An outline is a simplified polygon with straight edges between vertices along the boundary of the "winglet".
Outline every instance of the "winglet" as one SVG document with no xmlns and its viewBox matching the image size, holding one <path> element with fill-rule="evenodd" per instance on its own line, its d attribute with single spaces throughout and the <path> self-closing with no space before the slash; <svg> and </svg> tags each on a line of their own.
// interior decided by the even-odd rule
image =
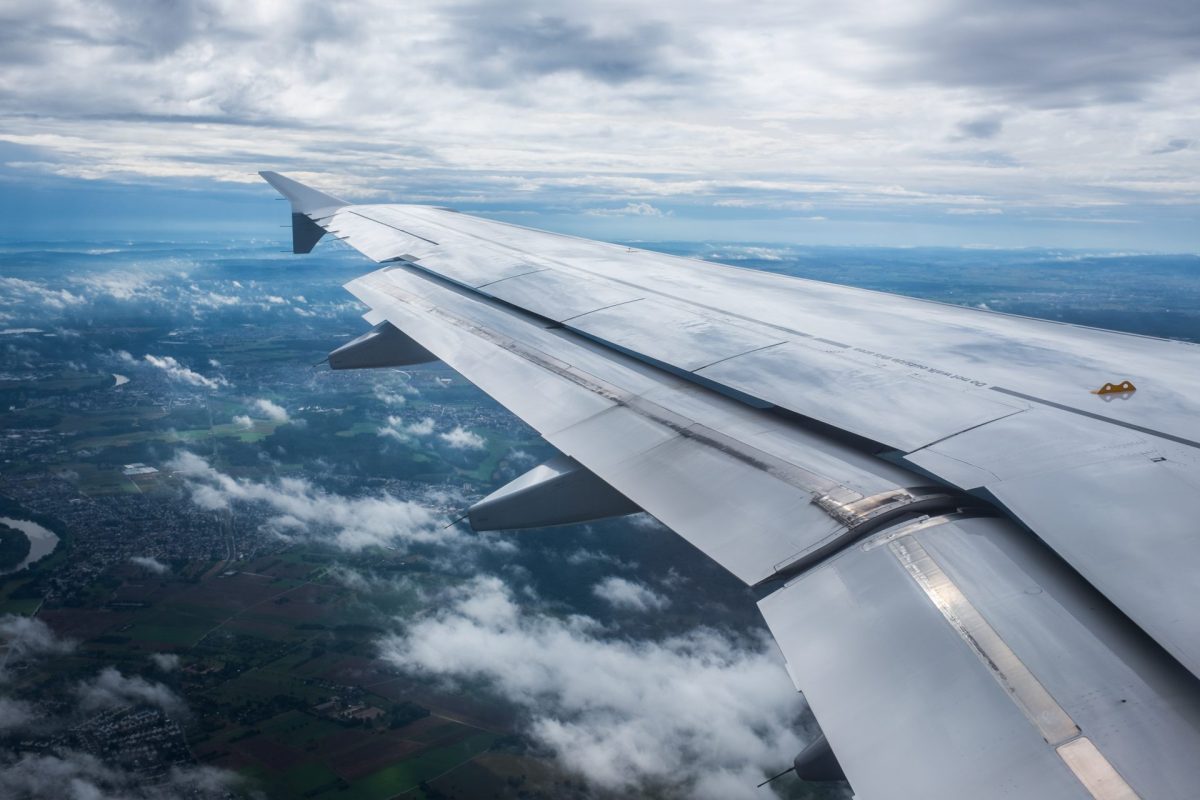
<svg viewBox="0 0 1200 800">
<path fill-rule="evenodd" d="M 337 209 L 351 204 L 271 171 L 260 171 L 260 175 L 290 202 L 292 210 L 293 253 L 309 253 L 325 233 L 325 229 L 315 222 L 314 218 L 325 216 Z"/>
</svg>

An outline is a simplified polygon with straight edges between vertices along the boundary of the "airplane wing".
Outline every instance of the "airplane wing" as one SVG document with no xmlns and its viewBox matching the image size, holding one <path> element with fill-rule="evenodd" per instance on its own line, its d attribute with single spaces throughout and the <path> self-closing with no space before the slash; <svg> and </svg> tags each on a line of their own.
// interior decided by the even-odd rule
<svg viewBox="0 0 1200 800">
<path fill-rule="evenodd" d="M 273 172 L 261 175 L 292 203 L 294 251 L 306 252 L 327 233 L 381 265 L 345 287 L 369 307 L 370 331 L 330 355 L 334 368 L 393 366 L 441 359 L 529 424 L 562 454 L 478 502 L 469 513 L 476 529 L 538 527 L 646 510 L 758 592 L 761 611 L 824 734 L 796 759 L 796 773 L 809 780 L 845 776 L 859 799 L 1195 798 L 1200 781 L 1200 349 L 1190 344 L 1030 319 L 759 272 L 549 233 L 422 205 L 349 204 Z"/>
</svg>

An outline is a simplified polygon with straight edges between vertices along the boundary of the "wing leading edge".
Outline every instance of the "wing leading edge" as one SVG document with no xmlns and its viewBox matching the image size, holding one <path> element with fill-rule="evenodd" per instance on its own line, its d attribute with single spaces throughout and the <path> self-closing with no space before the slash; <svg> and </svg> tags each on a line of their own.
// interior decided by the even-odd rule
<svg viewBox="0 0 1200 800">
<path fill-rule="evenodd" d="M 761 593 L 762 612 L 859 797 L 1189 797 L 1199 778 L 1200 717 L 1194 677 L 1163 650 L 1196 673 L 1200 624 L 1188 611 L 1200 565 L 1200 549 L 1186 523 L 1197 496 L 1196 418 L 1186 392 L 1197 382 L 1196 349 L 1175 343 L 990 314 L 620 248 L 420 206 L 351 205 L 269 172 L 265 176 L 306 220 L 386 266 L 346 286 L 371 308 L 367 321 L 391 326 L 419 349 L 443 360 L 521 417 L 571 460 L 489 499 L 513 520 L 554 518 L 521 516 L 521 502 L 538 503 L 569 485 L 610 487 L 615 499 L 593 513 L 644 508 Z M 1067 390 L 1123 362 L 1137 365 L 1133 383 L 1153 390 L 1115 407 Z M 1158 555 L 1130 540 L 1141 491 L 1157 504 L 1154 530 L 1133 529 Z M 1034 457 L 1020 459 L 1021 430 Z M 1115 500 L 1116 521 L 1101 512 Z"/>
</svg>

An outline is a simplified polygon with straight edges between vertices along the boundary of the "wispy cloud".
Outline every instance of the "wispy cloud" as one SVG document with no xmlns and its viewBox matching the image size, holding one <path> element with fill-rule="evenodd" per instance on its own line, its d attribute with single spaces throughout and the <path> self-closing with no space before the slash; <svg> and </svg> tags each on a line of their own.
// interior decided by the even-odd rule
<svg viewBox="0 0 1200 800">
<path fill-rule="evenodd" d="M 144 356 L 145 362 L 163 371 L 170 378 L 187 384 L 210 390 L 215 390 L 223 386 L 227 386 L 228 382 L 222 377 L 209 378 L 183 365 L 176 358 L 169 356 L 157 356 L 149 354 Z"/>
<path fill-rule="evenodd" d="M 137 556 L 130 558 L 130 562 L 154 574 L 164 574 L 169 571 L 169 567 L 154 557 L 146 556 Z"/>
<path fill-rule="evenodd" d="M 620 208 L 607 208 L 589 209 L 585 213 L 592 216 L 640 216 L 659 217 L 664 216 L 664 211 L 646 202 L 631 202 Z"/>
<path fill-rule="evenodd" d="M 164 672 L 173 672 L 180 666 L 181 660 L 180 655 L 169 653 L 153 653 L 150 657 L 151 660 L 158 669 Z"/>
<path fill-rule="evenodd" d="M 69 653 L 75 648 L 75 641 L 59 638 L 52 629 L 39 619 L 9 614 L 0 618 L 0 639 L 7 647 L 6 664 L 12 665 L 21 661 Z"/>
<path fill-rule="evenodd" d="M 107 708 L 118 708 L 130 705 L 140 705 L 155 706 L 170 714 L 179 714 L 186 708 L 182 699 L 162 683 L 152 682 L 135 675 L 127 676 L 114 667 L 106 667 L 92 680 L 81 683 L 76 690 L 81 708 L 85 711 L 94 711 Z"/>
</svg>

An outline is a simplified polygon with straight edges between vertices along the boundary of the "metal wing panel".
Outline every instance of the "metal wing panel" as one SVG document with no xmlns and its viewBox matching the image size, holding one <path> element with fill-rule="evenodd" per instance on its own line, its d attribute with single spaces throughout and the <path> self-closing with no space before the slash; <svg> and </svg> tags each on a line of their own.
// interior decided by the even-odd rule
<svg viewBox="0 0 1200 800">
<path fill-rule="evenodd" d="M 765 335 L 748 327 L 734 324 L 710 314 L 698 313 L 651 299 L 644 299 L 617 305 L 573 318 L 568 323 L 569 327 L 625 350 L 686 371 L 697 370 L 712 363 L 781 343 L 783 339 L 776 335 Z"/>
<path fill-rule="evenodd" d="M 698 375 L 763 400 L 907 453 L 959 432 L 1023 410 L 1029 405 L 1014 399 L 985 396 L 952 381 L 932 380 L 903 367 L 865 363 L 842 347 L 795 341 L 728 359 L 696 371 Z"/>
<path fill-rule="evenodd" d="M 982 489 L 1059 553 L 1112 601 L 1196 674 L 1200 675 L 1200 617 L 1193 612 L 1200 589 L 1200 540 L 1197 535 L 1200 513 L 1200 467 L 1195 449 L 1144 433 L 1057 409 L 1040 408 L 977 428 L 905 457 L 907 461 L 965 489 Z"/>
<path fill-rule="evenodd" d="M 543 270 L 500 280 L 487 285 L 481 290 L 486 294 L 549 319 L 559 322 L 620 304 L 641 299 L 641 294 L 611 283 L 585 278 L 576 278 L 551 269 Z"/>
<path fill-rule="evenodd" d="M 1029 406 L 1024 399 L 981 390 L 987 382 L 953 370 L 890 355 L 882 350 L 836 343 L 824 335 L 845 339 L 874 331 L 888 314 L 875 310 L 879 295 L 864 292 L 865 308 L 841 309 L 836 331 L 822 321 L 831 309 L 814 306 L 812 294 L 823 297 L 843 291 L 842 287 L 781 279 L 732 269 L 744 285 L 730 286 L 728 268 L 541 233 L 433 209 L 401 206 L 356 206 L 338 213 L 336 221 L 354 215 L 355 223 L 337 223 L 353 234 L 347 241 L 378 260 L 412 252 L 420 268 L 498 298 L 640 356 L 686 371 L 695 370 L 707 380 L 906 452 Z M 762 312 L 776 307 L 780 290 L 798 302 L 786 325 L 737 313 L 749 292 Z M 944 344 L 918 319 L 901 337 L 893 330 L 887 341 L 893 349 L 914 336 L 936 347 Z M 694 302 L 695 296 L 710 300 L 708 282 L 724 285 L 721 308 Z M 374 237 L 358 231 L 363 224 L 376 226 Z M 966 336 L 952 325 L 950 340 Z M 378 236 L 395 238 L 392 244 L 379 244 Z M 925 304 L 941 315 L 947 307 Z M 530 250 L 544 244 L 549 252 Z"/>
<path fill-rule="evenodd" d="M 409 268 L 397 267 L 352 282 L 348 288 L 405 332 L 536 428 L 547 439 L 749 584 L 768 578 L 783 564 L 846 530 L 847 520 L 830 513 L 815 501 L 831 493 L 852 502 L 880 489 L 894 491 L 920 482 L 913 475 L 881 461 L 873 472 L 861 467 L 862 455 L 839 459 L 839 444 L 821 439 L 714 393 L 700 393 L 689 383 L 560 329 L 547 329 L 535 320 L 426 278 Z M 712 491 L 715 484 L 737 493 L 741 503 L 728 503 L 728 493 Z M 771 439 L 773 452 L 760 449 L 746 439 Z"/>
<path fill-rule="evenodd" d="M 1131 628 L 1093 590 L 1009 522 L 992 518 L 933 521 L 881 533 L 798 578 L 759 603 L 798 687 L 803 690 L 859 798 L 921 797 L 925 800 L 993 800 L 1037 797 L 1110 799 L 1191 797 L 1200 773 L 1194 754 L 1200 746 L 1200 713 L 1191 676 Z"/>
<path fill-rule="evenodd" d="M 862 354 L 909 366 L 914 372 L 960 376 L 981 387 L 991 386 L 1200 442 L 1200 420 L 1195 399 L 1200 396 L 1200 348 L 1193 345 L 977 310 L 626 248 L 428 208 L 404 207 L 401 213 L 413 224 L 419 224 L 445 247 L 465 249 L 487 243 L 515 252 L 536 252 L 541 266 L 621 283 L 636 292 L 778 329 L 782 338 L 808 337 L 842 342 Z M 1140 390 L 1123 400 L 1104 399 L 1089 392 L 1106 382 L 1130 378 Z"/>
<path fill-rule="evenodd" d="M 1047 476 L 1034 476 L 1001 482 L 989 488 L 999 501 L 1017 517 L 1026 523 L 1140 626 L 1194 672 L 1200 675 L 1200 616 L 1195 609 L 1200 593 L 1200 549 L 1195 545 L 1200 528 L 1200 484 L 1193 473 L 1171 463 L 1133 457 L 1114 462 L 1087 465 Z"/>
<path fill-rule="evenodd" d="M 373 260 L 381 262 L 403 257 L 419 257 L 436 252 L 437 244 L 397 228 L 384 225 L 360 213 L 358 206 L 348 206 L 335 212 L 329 216 L 317 220 L 329 233 L 346 242 Z"/>
</svg>

